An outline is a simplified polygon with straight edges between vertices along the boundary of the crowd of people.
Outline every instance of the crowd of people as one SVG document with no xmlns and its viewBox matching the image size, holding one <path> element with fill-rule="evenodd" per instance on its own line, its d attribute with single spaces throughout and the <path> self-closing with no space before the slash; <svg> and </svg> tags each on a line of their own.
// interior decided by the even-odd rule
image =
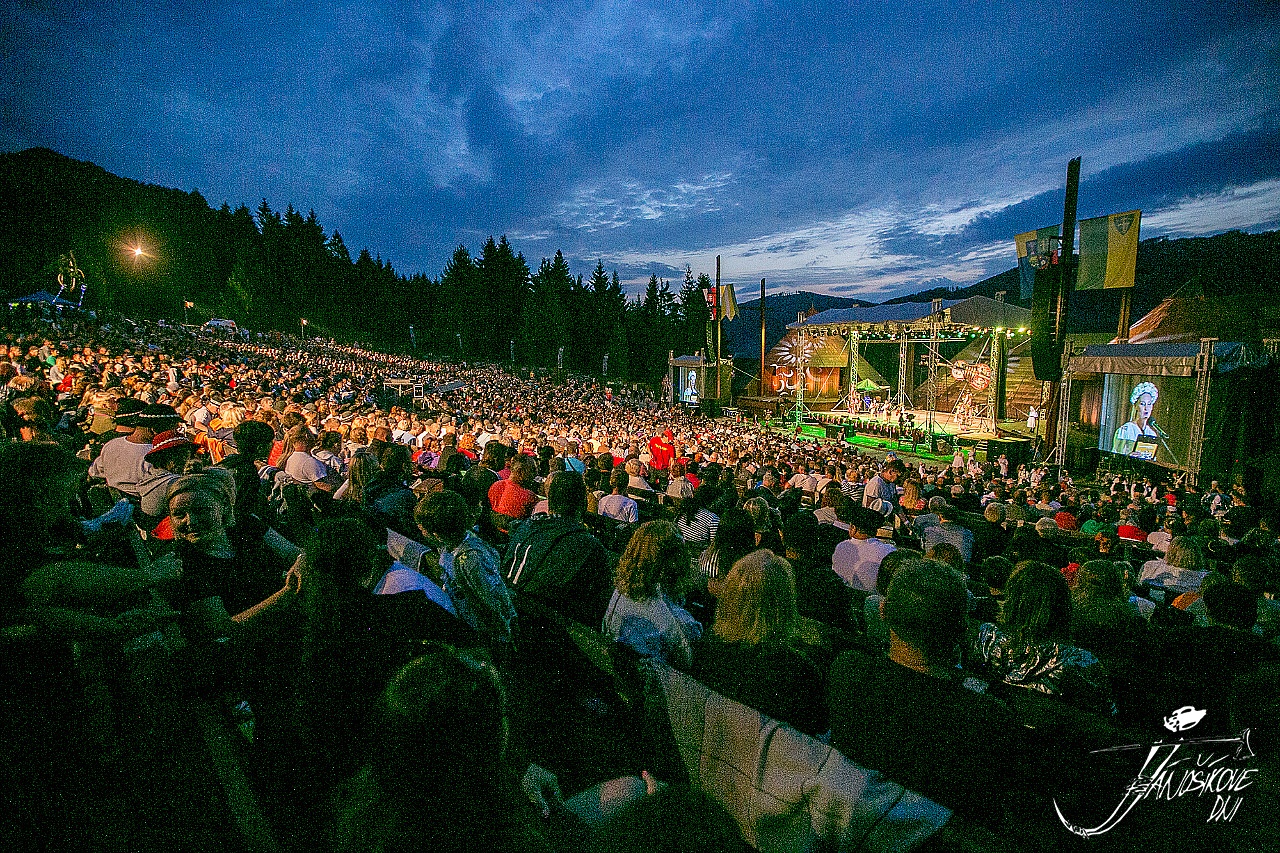
<svg viewBox="0 0 1280 853">
<path fill-rule="evenodd" d="M 1251 728 L 1258 755 L 1277 754 L 1277 679 L 1280 675 L 1280 513 L 1273 497 L 1214 482 L 1204 491 L 1152 475 L 1074 481 L 1064 471 L 998 458 L 934 465 L 669 407 L 580 376 L 550 378 L 507 367 L 434 361 L 316 340 L 199 336 L 178 328 L 78 313 L 51 317 L 14 312 L 6 319 L 0 370 L 0 491 L 7 781 L 19 833 L 32 850 L 118 835 L 100 848 L 129 848 L 200 787 L 177 755 L 198 750 L 185 710 L 192 697 L 244 733 L 245 788 L 266 816 L 262 827 L 182 827 L 220 844 L 238 833 L 290 849 L 653 849 L 655 814 L 688 829 L 663 836 L 672 849 L 740 849 L 734 827 L 712 793 L 663 784 L 634 754 L 598 778 L 570 773 L 581 794 L 563 798 L 545 728 L 569 741 L 586 736 L 550 704 L 581 699 L 550 629 L 568 625 L 633 658 L 661 661 L 953 810 L 958 816 L 1021 846 L 1050 846 L 1065 833 L 1050 801 L 1069 802 L 1088 749 L 1160 738 L 1168 714 L 1188 704 L 1206 712 L 1197 734 L 1226 736 Z M 150 804 L 130 816 L 120 802 Z"/>
</svg>

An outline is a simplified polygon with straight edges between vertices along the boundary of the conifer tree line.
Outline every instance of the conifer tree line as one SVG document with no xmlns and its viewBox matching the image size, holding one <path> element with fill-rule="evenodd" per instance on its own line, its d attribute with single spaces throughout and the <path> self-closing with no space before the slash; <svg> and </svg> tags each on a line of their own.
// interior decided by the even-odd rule
<svg viewBox="0 0 1280 853">
<path fill-rule="evenodd" d="M 666 371 L 668 350 L 689 354 L 705 346 L 709 312 L 699 287 L 711 283 L 688 268 L 677 290 L 654 274 L 639 297 L 628 300 L 616 273 L 598 262 L 589 276 L 573 275 L 561 251 L 533 266 L 504 237 L 489 239 L 475 252 L 460 244 L 438 276 L 403 274 L 365 248 L 353 257 L 339 231 L 325 232 L 314 211 L 276 210 L 264 199 L 254 212 L 243 206 L 212 209 L 201 194 L 139 183 L 44 149 L 0 156 L 0 198 L 9 210 L 0 239 L 0 257 L 6 257 L 3 286 L 11 297 L 41 289 L 56 290 L 58 268 L 72 252 L 88 283 L 84 307 L 112 309 L 133 317 L 182 321 L 187 300 L 195 305 L 184 317 L 194 325 L 215 316 L 232 319 L 252 330 L 299 333 L 301 318 L 307 318 L 307 333 L 404 352 L 474 360 L 509 362 L 528 367 L 563 368 L 619 381 L 659 381 Z M 134 257 L 129 246 L 144 246 L 145 256 Z"/>
</svg>

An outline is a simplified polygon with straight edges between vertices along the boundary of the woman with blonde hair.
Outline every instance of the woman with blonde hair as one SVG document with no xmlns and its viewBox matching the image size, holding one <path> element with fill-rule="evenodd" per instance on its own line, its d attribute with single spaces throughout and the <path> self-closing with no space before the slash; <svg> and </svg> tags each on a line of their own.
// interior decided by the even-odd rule
<svg viewBox="0 0 1280 853">
<path fill-rule="evenodd" d="M 631 458 L 626 461 L 625 466 L 625 470 L 628 475 L 628 489 L 636 489 L 653 492 L 653 488 L 646 478 L 646 466 L 637 458 Z"/>
<path fill-rule="evenodd" d="M 758 549 L 737 561 L 721 583 L 711 632 L 695 648 L 691 675 L 712 689 L 810 735 L 818 736 L 827 730 L 824 672 L 803 654 L 794 576 L 790 563 L 767 549 Z"/>
<path fill-rule="evenodd" d="M 1196 590 L 1208 572 L 1209 567 L 1199 544 L 1191 537 L 1182 536 L 1171 539 L 1164 557 L 1147 561 L 1143 566 L 1139 580 L 1144 583 L 1153 584 L 1163 587 L 1166 591 L 1173 590 L 1175 595 Z M 1174 597 L 1169 594 L 1169 601 Z"/>
<path fill-rule="evenodd" d="M 690 570 L 690 563 L 685 544 L 676 527 L 666 520 L 648 521 L 634 532 L 615 570 L 615 589 L 603 621 L 601 631 L 633 648 L 643 656 L 662 659 L 682 668 L 691 665 L 693 644 L 702 636 L 703 628 L 676 600 Z"/>
<path fill-rule="evenodd" d="M 916 479 L 907 479 L 903 485 L 903 492 L 898 501 L 900 507 L 908 516 L 912 517 L 925 509 L 926 504 L 921 495 L 921 482 Z"/>
</svg>

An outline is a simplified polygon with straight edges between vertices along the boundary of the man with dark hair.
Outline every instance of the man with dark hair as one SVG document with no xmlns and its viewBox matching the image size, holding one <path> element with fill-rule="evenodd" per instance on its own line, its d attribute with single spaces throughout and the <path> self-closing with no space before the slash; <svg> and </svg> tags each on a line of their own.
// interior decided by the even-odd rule
<svg viewBox="0 0 1280 853">
<path fill-rule="evenodd" d="M 963 579 L 948 567 L 930 560 L 908 559 L 896 570 L 880 609 L 891 636 L 888 659 L 855 651 L 844 652 L 833 665 L 828 685 L 832 745 L 856 763 L 879 770 L 892 779 L 992 829 L 1027 830 L 1019 821 L 1047 809 L 1046 799 L 1038 789 L 1034 755 L 1017 722 L 1002 705 L 966 685 L 955 665 L 964 630 L 967 596 Z"/>
<path fill-rule="evenodd" d="M 871 592 L 876 589 L 876 577 L 881 562 L 886 555 L 895 550 L 894 544 L 877 539 L 877 532 L 884 520 L 880 513 L 866 507 L 854 507 L 849 530 L 850 538 L 837 544 L 832 560 L 832 569 L 853 589 Z"/>
<path fill-rule="evenodd" d="M 898 493 L 896 484 L 905 472 L 905 465 L 901 460 L 891 459 L 883 467 L 880 472 L 868 481 L 863 492 L 862 505 L 877 512 L 883 517 L 891 514 L 897 502 Z"/>
<path fill-rule="evenodd" d="M 254 420 L 246 420 L 237 425 L 234 429 L 237 452 L 222 459 L 217 466 L 232 471 L 236 486 L 236 511 L 239 516 L 254 516 L 267 521 L 268 500 L 278 469 L 265 464 L 274 443 L 274 432 L 268 424 Z"/>
<path fill-rule="evenodd" d="M 586 490 L 582 475 L 564 470 L 551 475 L 546 485 L 549 515 L 532 519 L 514 528 L 503 569 L 504 576 L 518 598 L 528 596 L 583 624 L 594 626 L 601 623 L 612 592 L 611 570 L 605 549 L 583 524 L 581 519 L 586 506 Z"/>
<path fill-rule="evenodd" d="M 490 515 L 491 506 L 488 496 L 489 489 L 500 479 L 498 472 L 504 467 L 506 459 L 506 447 L 494 438 L 485 444 L 478 464 L 472 467 L 463 475 L 459 489 L 469 505 L 482 504 L 481 532 L 487 538 L 497 531 L 492 527 Z"/>
<path fill-rule="evenodd" d="M 830 626 L 853 632 L 857 630 L 852 617 L 852 592 L 831 570 L 830 551 L 824 551 L 820 529 L 821 525 L 811 511 L 802 510 L 793 514 L 784 522 L 781 533 L 785 546 L 787 560 L 791 563 L 795 578 L 797 607 L 799 613 Z"/>
<path fill-rule="evenodd" d="M 966 564 L 972 559 L 974 535 L 972 531 L 957 522 L 957 508 L 944 500 L 935 506 L 931 498 L 930 509 L 938 514 L 938 523 L 925 528 L 922 535 L 923 545 L 927 549 L 938 543 L 949 543 L 958 549 Z"/>
<path fill-rule="evenodd" d="M 639 510 L 637 502 L 627 495 L 627 490 L 629 478 L 625 470 L 615 469 L 610 476 L 609 484 L 612 490 L 610 494 L 599 499 L 598 508 L 599 514 L 605 517 L 633 524 L 639 522 Z"/>
</svg>

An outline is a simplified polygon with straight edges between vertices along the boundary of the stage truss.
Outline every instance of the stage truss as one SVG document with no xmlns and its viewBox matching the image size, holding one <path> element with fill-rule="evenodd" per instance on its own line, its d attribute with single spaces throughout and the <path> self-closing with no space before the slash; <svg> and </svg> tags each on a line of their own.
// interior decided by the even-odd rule
<svg viewBox="0 0 1280 853">
<path fill-rule="evenodd" d="M 812 323 L 802 317 L 796 322 L 803 342 L 806 335 L 816 337 L 839 336 L 845 339 L 845 348 L 849 355 L 849 382 L 832 411 L 854 417 L 865 414 L 858 404 L 862 396 L 858 391 L 858 361 L 862 345 L 897 343 L 899 349 L 897 385 L 889 401 L 894 410 L 916 410 L 909 388 L 912 376 L 912 348 L 916 345 L 926 345 L 925 363 L 927 368 L 925 411 L 927 415 L 926 429 L 933 434 L 937 410 L 937 381 L 940 357 L 938 347 L 944 343 L 972 343 L 975 331 L 989 337 L 984 350 L 991 377 L 985 396 L 968 411 L 966 419 L 980 429 L 994 433 L 999 419 L 1001 406 L 998 394 L 1004 386 L 1003 373 L 1006 369 L 1009 338 L 1028 334 L 1026 328 L 982 327 L 952 321 L 951 309 L 941 299 L 934 299 L 926 316 L 902 322 L 850 322 Z M 807 413 L 801 389 L 797 396 L 794 412 L 797 421 Z M 950 413 L 954 422 L 959 413 L 953 409 Z"/>
</svg>

